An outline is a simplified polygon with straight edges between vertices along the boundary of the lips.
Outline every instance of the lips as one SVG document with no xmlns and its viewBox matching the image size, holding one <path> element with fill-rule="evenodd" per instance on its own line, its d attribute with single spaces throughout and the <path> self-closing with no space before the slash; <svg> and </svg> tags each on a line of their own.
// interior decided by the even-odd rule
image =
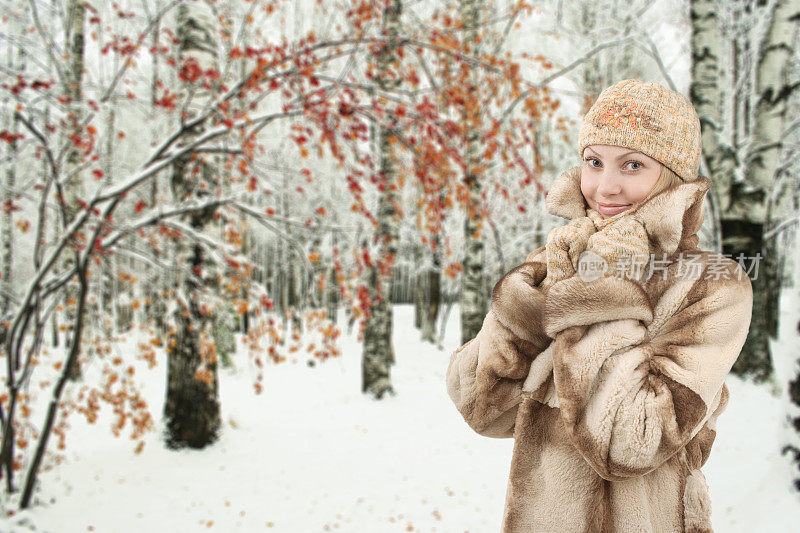
<svg viewBox="0 0 800 533">
<path fill-rule="evenodd" d="M 598 203 L 598 211 L 603 215 L 614 215 L 619 213 L 628 209 L 633 205 L 629 204 L 614 204 Z"/>
</svg>

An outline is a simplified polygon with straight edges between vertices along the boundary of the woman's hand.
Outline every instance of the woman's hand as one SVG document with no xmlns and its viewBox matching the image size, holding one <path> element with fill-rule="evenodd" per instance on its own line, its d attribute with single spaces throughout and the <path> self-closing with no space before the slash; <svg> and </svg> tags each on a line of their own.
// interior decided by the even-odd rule
<svg viewBox="0 0 800 533">
<path fill-rule="evenodd" d="M 574 219 L 565 225 L 554 228 L 548 235 L 546 247 L 547 259 L 547 275 L 540 285 L 541 290 L 545 290 L 558 281 L 568 278 L 576 274 L 578 258 L 585 249 L 590 238 L 598 230 L 589 217 L 582 217 Z"/>
<path fill-rule="evenodd" d="M 590 236 L 587 243 L 586 250 L 591 251 L 601 256 L 606 261 L 606 268 L 605 275 L 623 277 L 640 282 L 644 279 L 651 252 L 648 235 L 642 223 L 632 216 L 625 216 L 607 226 Z"/>
</svg>

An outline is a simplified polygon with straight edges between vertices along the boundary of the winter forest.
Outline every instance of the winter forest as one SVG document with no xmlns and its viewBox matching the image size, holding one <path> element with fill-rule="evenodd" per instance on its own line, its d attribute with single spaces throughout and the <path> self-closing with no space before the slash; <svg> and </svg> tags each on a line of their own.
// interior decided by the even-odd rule
<svg viewBox="0 0 800 533">
<path fill-rule="evenodd" d="M 762 258 L 751 276 L 755 303 L 747 341 L 727 380 L 732 395 L 705 471 L 718 532 L 789 531 L 800 518 L 800 118 L 800 0 L 19 0 L 0 2 L 0 462 L 0 531 L 499 531 L 513 440 L 478 436 L 465 423 L 446 394 L 448 356 L 480 330 L 496 282 L 538 248 L 560 220 L 545 210 L 545 194 L 557 175 L 580 162 L 576 138 L 582 117 L 604 87 L 628 78 L 657 82 L 688 96 L 703 126 L 701 174 L 710 178 L 700 248 Z"/>
</svg>

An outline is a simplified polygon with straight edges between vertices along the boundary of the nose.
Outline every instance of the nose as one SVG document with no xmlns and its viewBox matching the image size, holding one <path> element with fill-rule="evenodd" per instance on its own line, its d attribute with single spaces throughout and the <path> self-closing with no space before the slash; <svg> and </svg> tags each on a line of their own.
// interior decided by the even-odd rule
<svg viewBox="0 0 800 533">
<path fill-rule="evenodd" d="M 600 195 L 604 197 L 612 197 L 620 193 L 622 188 L 619 182 L 618 177 L 614 171 L 609 169 L 604 169 L 600 176 L 598 181 L 597 192 Z"/>
</svg>

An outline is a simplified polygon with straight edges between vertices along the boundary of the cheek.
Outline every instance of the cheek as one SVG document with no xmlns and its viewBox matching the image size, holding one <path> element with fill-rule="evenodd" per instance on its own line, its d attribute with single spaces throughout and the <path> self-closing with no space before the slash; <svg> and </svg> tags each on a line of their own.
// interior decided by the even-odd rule
<svg viewBox="0 0 800 533">
<path fill-rule="evenodd" d="M 628 196 L 631 203 L 636 203 L 644 200 L 651 189 L 653 184 L 638 182 L 630 187 L 629 186 Z"/>
<path fill-rule="evenodd" d="M 640 202 L 644 200 L 656 184 L 658 180 L 659 172 L 654 175 L 648 176 L 646 179 L 638 180 L 631 184 L 628 194 L 632 203 Z"/>
<path fill-rule="evenodd" d="M 592 198 L 596 189 L 596 183 L 589 177 L 583 173 L 581 174 L 580 187 L 581 191 L 584 197 L 588 202 Z"/>
</svg>

